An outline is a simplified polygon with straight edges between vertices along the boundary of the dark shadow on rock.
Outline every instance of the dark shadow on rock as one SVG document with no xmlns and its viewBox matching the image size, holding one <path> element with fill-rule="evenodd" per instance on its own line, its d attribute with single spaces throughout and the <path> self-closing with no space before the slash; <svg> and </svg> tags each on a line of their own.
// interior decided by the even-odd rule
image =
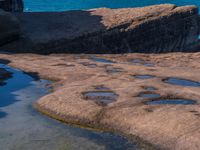
<svg viewBox="0 0 200 150">
<path fill-rule="evenodd" d="M 8 64 L 12 61 L 6 59 L 0 59 L 0 64 Z"/>
<path fill-rule="evenodd" d="M 89 53 L 93 54 L 111 53 L 113 54 L 118 53 L 136 52 L 147 53 L 156 53 L 175 52 L 182 51 L 187 52 L 196 51 L 193 46 L 198 45 L 199 27 L 199 16 L 197 7 L 191 6 L 178 7 L 174 5 L 156 5 L 141 8 L 125 9 L 108 9 L 104 8 L 85 11 L 81 10 L 62 12 L 44 12 L 38 13 L 34 12 L 18 13 L 14 14 L 19 20 L 22 31 L 22 35 L 20 39 L 0 47 L 1 50 L 15 52 L 47 54 L 54 53 Z"/>
<path fill-rule="evenodd" d="M 36 72 L 25 72 L 25 71 L 22 73 L 26 74 L 31 77 L 36 81 L 40 80 L 40 77 L 38 73 Z"/>
<path fill-rule="evenodd" d="M 5 68 L 0 68 L 0 86 L 2 86 L 6 85 L 6 80 L 9 80 L 7 79 L 12 78 L 12 72 L 10 72 L 4 69 Z"/>
</svg>

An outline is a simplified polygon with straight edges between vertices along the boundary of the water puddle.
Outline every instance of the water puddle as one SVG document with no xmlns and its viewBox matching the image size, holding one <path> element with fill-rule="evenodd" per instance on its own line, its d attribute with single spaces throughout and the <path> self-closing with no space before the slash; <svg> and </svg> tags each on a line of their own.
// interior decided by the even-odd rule
<svg viewBox="0 0 200 150">
<path fill-rule="evenodd" d="M 156 100 L 151 101 L 145 103 L 147 104 L 150 105 L 160 105 L 164 104 L 179 105 L 191 105 L 196 103 L 196 101 L 195 100 L 183 99 L 158 99 Z"/>
<path fill-rule="evenodd" d="M 91 60 L 102 63 L 116 63 L 116 62 L 102 58 L 96 57 L 92 57 Z"/>
<path fill-rule="evenodd" d="M 128 61 L 136 65 L 143 65 L 149 67 L 154 67 L 155 65 L 156 64 L 146 62 L 142 59 L 138 58 L 134 58 L 136 59 L 132 59 Z"/>
<path fill-rule="evenodd" d="M 193 81 L 185 79 L 178 78 L 172 77 L 162 80 L 166 83 L 173 84 L 174 85 L 185 86 L 200 87 L 200 83 L 198 82 Z"/>
<path fill-rule="evenodd" d="M 150 91 L 154 91 L 158 89 L 154 87 L 153 87 L 144 87 L 144 89 Z"/>
<path fill-rule="evenodd" d="M 35 80 L 32 76 L 30 76 L 22 71 L 0 64 L 0 68 L 4 69 L 13 75 L 4 79 L 5 84 L 2 86 L 0 86 L 0 144 L 1 149 L 6 150 L 12 150 L 10 149 L 19 150 L 64 150 L 68 149 L 73 150 L 77 150 L 81 148 L 83 150 L 92 150 L 96 149 L 101 150 L 121 150 L 132 149 L 134 150 L 139 149 L 132 143 L 131 143 L 126 139 L 120 136 L 113 134 L 109 133 L 92 131 L 64 124 L 56 120 L 47 117 L 42 115 L 32 108 L 32 104 L 39 98 L 49 93 L 49 84 L 52 84 L 49 81 L 40 79 Z M 105 98 L 112 99 L 116 95 L 108 92 L 109 93 L 100 94 L 101 96 L 105 96 Z"/>
<path fill-rule="evenodd" d="M 3 112 L 0 111 L 0 119 L 5 117 L 6 115 L 7 117 L 7 113 Z"/>
<path fill-rule="evenodd" d="M 139 97 L 146 98 L 152 98 L 150 99 L 155 98 L 159 98 L 160 96 L 160 94 L 152 93 L 141 93 L 140 92 Z"/>
<path fill-rule="evenodd" d="M 124 72 L 124 69 L 122 68 L 107 68 L 106 71 L 108 73 L 112 73 L 110 74 L 115 73 L 119 73 Z"/>
<path fill-rule="evenodd" d="M 155 77 L 151 75 L 150 75 L 133 75 L 135 78 L 140 79 L 150 79 Z"/>
<path fill-rule="evenodd" d="M 92 100 L 99 105 L 103 106 L 108 105 L 108 104 L 113 102 L 117 100 L 118 95 L 111 91 L 91 91 L 83 93 L 84 99 L 88 100 Z"/>
<path fill-rule="evenodd" d="M 144 60 L 139 58 L 137 58 L 129 60 L 129 62 L 136 63 L 136 64 L 140 64 L 144 63 Z"/>
</svg>

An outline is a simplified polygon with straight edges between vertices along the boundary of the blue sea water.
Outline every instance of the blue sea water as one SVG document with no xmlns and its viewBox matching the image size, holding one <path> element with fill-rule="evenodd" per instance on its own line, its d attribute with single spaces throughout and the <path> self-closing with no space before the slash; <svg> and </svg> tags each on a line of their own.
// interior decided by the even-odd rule
<svg viewBox="0 0 200 150">
<path fill-rule="evenodd" d="M 150 5 L 166 3 L 170 3 L 175 4 L 180 6 L 183 5 L 195 5 L 200 6 L 200 0 L 52 0 L 24 0 L 25 7 L 26 11 L 56 11 L 75 10 L 79 10 L 95 8 L 103 7 L 114 8 L 121 8 L 134 7 L 138 7 Z"/>
</svg>

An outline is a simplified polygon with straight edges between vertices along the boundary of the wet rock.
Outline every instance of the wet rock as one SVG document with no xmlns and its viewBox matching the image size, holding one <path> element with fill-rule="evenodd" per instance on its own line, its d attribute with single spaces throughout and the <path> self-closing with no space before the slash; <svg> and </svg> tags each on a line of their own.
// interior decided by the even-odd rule
<svg viewBox="0 0 200 150">
<path fill-rule="evenodd" d="M 59 53 L 63 52 L 68 53 L 114 53 L 137 52 L 154 53 L 178 51 L 189 51 L 193 49 L 193 45 L 198 42 L 199 28 L 199 16 L 197 7 L 193 6 L 188 6 L 178 7 L 174 5 L 166 4 L 158 5 L 139 8 L 114 9 L 102 8 L 89 10 L 85 11 L 81 10 L 76 11 L 60 12 L 24 13 L 16 14 L 16 17 L 20 20 L 20 24 L 23 30 L 23 39 L 14 43 L 8 45 L 4 45 L 2 48 L 12 51 L 23 52 L 48 53 Z"/>
<path fill-rule="evenodd" d="M 31 54 L 16 54 L 10 55 L 1 53 L 0 58 L 10 60 L 10 65 L 20 68 L 28 72 L 38 72 L 39 76 L 54 80 L 56 84 L 61 86 L 54 88 L 53 93 L 46 95 L 36 102 L 36 107 L 42 112 L 54 118 L 65 122 L 108 131 L 115 131 L 124 135 L 128 135 L 132 140 L 132 136 L 136 136 L 158 147 L 158 149 L 180 150 L 200 150 L 200 145 L 199 141 L 200 137 L 200 122 L 199 115 L 200 111 L 199 102 L 200 104 L 199 88 L 192 88 L 181 86 L 177 86 L 161 82 L 161 78 L 165 79 L 168 77 L 178 77 L 181 79 L 187 79 L 193 81 L 200 81 L 200 62 L 199 64 L 200 53 L 170 53 L 157 55 L 151 54 L 102 55 L 81 55 L 81 60 L 77 60 L 77 55 L 64 54 L 60 55 L 48 55 L 50 56 Z M 84 99 L 83 92 L 89 92 L 93 91 L 114 91 L 118 96 L 117 101 L 101 106 L 96 101 L 107 98 L 100 96 L 100 99 L 96 98 L 92 99 Z M 98 63 L 98 67 L 94 69 L 89 69 L 83 65 L 80 65 L 81 62 L 95 63 L 87 59 L 92 56 L 110 60 L 121 63 L 108 64 Z M 195 100 L 196 104 L 191 105 L 175 104 L 152 104 L 147 105 L 146 101 L 165 100 L 169 99 L 173 103 L 172 99 L 182 99 L 189 100 Z M 129 63 L 122 63 L 132 58 L 138 58 L 155 63 L 155 68 L 157 71 L 151 74 L 148 67 L 141 65 L 140 66 Z M 112 75 L 105 74 L 105 68 L 122 68 L 126 71 L 123 73 Z M 138 97 L 139 92 L 150 93 L 157 93 L 162 96 L 158 98 L 144 98 Z M 137 79 L 132 75 L 155 75 L 155 78 L 145 80 Z M 73 68 L 69 67 L 52 65 L 62 63 L 64 58 L 68 64 L 76 64 Z M 193 113 L 188 111 L 196 111 Z M 151 148 L 154 150 L 157 148 Z"/>
<path fill-rule="evenodd" d="M 20 29 L 19 22 L 18 22 L 17 18 L 10 13 L 6 12 L 2 10 L 0 10 L 0 46 L 7 43 L 18 39 L 20 35 Z"/>
</svg>

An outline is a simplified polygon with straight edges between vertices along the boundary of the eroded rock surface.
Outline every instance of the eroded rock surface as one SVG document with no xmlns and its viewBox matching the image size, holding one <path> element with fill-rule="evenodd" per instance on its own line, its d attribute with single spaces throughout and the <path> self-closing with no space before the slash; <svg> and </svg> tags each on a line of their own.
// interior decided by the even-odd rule
<svg viewBox="0 0 200 150">
<path fill-rule="evenodd" d="M 28 54 L 21 54 L 11 55 L 1 54 L 0 58 L 10 60 L 9 65 L 22 69 L 28 72 L 37 72 L 41 77 L 51 79 L 55 81 L 54 86 L 54 91 L 50 94 L 37 101 L 36 106 L 40 111 L 54 118 L 65 122 L 78 124 L 84 126 L 117 132 L 131 138 L 136 136 L 143 140 L 153 144 L 157 148 L 175 150 L 200 150 L 200 145 L 199 141 L 200 137 L 200 87 L 191 86 L 175 85 L 163 82 L 169 77 L 185 79 L 197 82 L 200 82 L 200 53 L 174 53 L 172 54 L 137 54 L 115 55 L 66 55 L 68 54 L 47 56 Z M 91 91 L 111 91 L 117 94 L 116 100 L 106 105 L 100 105 L 93 100 L 86 100 L 82 93 Z M 157 100 L 161 99 L 164 101 L 185 99 L 186 100 L 192 100 L 193 104 L 179 104 L 163 105 L 155 104 L 148 105 L 148 102 Z M 123 68 L 124 72 L 110 73 L 106 71 L 108 67 L 117 68 Z M 101 58 L 115 62 L 113 63 L 94 62 L 91 57 Z M 141 97 L 141 93 L 150 93 L 159 94 L 159 97 Z M 134 76 L 139 74 L 142 75 L 150 75 L 155 78 L 139 79 Z M 140 59 L 144 61 L 139 65 L 129 61 L 133 59 Z M 153 63 L 155 66 L 145 66 L 143 62 L 148 63 Z M 90 67 L 84 64 L 96 64 L 96 67 Z"/>
<path fill-rule="evenodd" d="M 69 53 L 112 53 L 135 52 L 149 52 L 147 53 L 158 52 L 185 51 L 194 50 L 194 46 L 197 44 L 199 32 L 199 16 L 197 7 L 193 6 L 187 6 L 179 7 L 169 4 L 162 4 L 164 5 L 159 5 L 137 8 L 115 9 L 111 9 L 103 8 L 84 11 L 53 12 L 33 13 L 19 13 L 15 16 L 20 20 L 20 24 L 23 31 L 23 36 L 24 38 L 11 44 L 11 43 L 0 48 L 2 49 L 14 51 L 42 53 L 62 52 Z"/>
</svg>

